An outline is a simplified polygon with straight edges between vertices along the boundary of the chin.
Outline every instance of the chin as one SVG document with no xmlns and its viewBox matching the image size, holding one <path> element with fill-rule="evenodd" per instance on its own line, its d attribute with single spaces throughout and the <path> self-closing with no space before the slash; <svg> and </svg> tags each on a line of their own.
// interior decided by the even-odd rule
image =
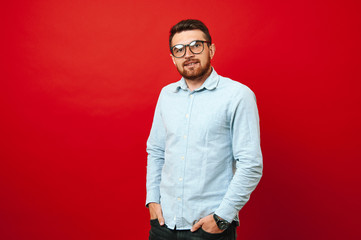
<svg viewBox="0 0 361 240">
<path fill-rule="evenodd" d="M 196 80 L 203 77 L 203 76 L 207 74 L 208 70 L 206 69 L 198 69 L 195 71 L 190 72 L 188 71 L 184 71 L 181 73 L 180 74 L 185 78 L 189 80 Z"/>
<path fill-rule="evenodd" d="M 183 75 L 183 77 L 184 77 L 188 80 L 195 80 L 203 76 L 204 75 Z"/>
<path fill-rule="evenodd" d="M 210 66 L 210 62 L 204 67 L 200 66 L 196 68 L 194 68 L 190 71 L 185 69 L 182 67 L 177 67 L 177 69 L 181 76 L 187 79 L 188 80 L 196 80 L 203 77 L 205 75 L 206 75 L 211 65 Z"/>
</svg>

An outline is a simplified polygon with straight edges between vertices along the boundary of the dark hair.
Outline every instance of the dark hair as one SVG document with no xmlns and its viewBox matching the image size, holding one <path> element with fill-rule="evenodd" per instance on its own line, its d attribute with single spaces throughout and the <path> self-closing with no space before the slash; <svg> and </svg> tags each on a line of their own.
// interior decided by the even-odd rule
<svg viewBox="0 0 361 240">
<path fill-rule="evenodd" d="M 191 19 L 187 19 L 179 22 L 171 28 L 169 38 L 169 46 L 171 49 L 171 43 L 174 36 L 177 33 L 189 30 L 201 30 L 204 34 L 207 41 L 209 41 L 210 45 L 212 43 L 212 39 L 210 35 L 209 31 L 205 24 L 199 20 Z"/>
</svg>

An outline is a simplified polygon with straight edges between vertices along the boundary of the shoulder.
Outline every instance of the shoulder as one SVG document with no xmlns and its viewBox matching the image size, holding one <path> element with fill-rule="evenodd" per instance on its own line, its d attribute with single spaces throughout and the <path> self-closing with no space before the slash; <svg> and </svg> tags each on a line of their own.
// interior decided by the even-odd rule
<svg viewBox="0 0 361 240">
<path fill-rule="evenodd" d="M 178 82 L 174 82 L 169 84 L 165 86 L 161 89 L 161 94 L 168 93 L 172 93 L 176 92 L 176 91 L 180 84 L 180 81 L 176 81 Z"/>
<path fill-rule="evenodd" d="M 179 85 L 179 80 L 178 82 L 174 82 L 167 85 L 162 88 L 162 91 L 172 91 L 176 90 L 176 89 Z"/>
<path fill-rule="evenodd" d="M 246 98 L 250 97 L 254 98 L 255 96 L 254 92 L 247 86 L 246 85 L 239 82 L 226 77 L 220 76 L 219 77 L 219 86 L 218 84 L 219 90 L 220 90 L 228 92 L 228 94 L 234 98 Z"/>
</svg>

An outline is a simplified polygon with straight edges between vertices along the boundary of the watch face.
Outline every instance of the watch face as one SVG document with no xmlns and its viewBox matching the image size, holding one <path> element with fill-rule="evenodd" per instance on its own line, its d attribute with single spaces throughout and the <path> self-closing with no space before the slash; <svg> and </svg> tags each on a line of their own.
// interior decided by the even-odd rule
<svg viewBox="0 0 361 240">
<path fill-rule="evenodd" d="M 221 220 L 218 216 L 214 214 L 215 215 L 213 215 L 218 227 L 220 230 L 224 230 L 227 229 L 227 227 L 231 224 L 224 220 Z"/>
<path fill-rule="evenodd" d="M 220 221 L 218 225 L 218 226 L 221 230 L 225 230 L 227 228 L 228 224 L 224 223 L 226 222 Z"/>
</svg>

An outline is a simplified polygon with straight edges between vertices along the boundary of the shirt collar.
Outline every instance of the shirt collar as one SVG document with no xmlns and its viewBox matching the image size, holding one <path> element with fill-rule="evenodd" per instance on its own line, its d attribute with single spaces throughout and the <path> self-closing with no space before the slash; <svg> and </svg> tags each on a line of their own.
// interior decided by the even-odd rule
<svg viewBox="0 0 361 240">
<path fill-rule="evenodd" d="M 212 66 L 212 70 L 211 74 L 202 85 L 201 87 L 195 90 L 195 91 L 199 91 L 203 89 L 211 90 L 215 89 L 218 85 L 219 81 L 219 76 Z M 175 83 L 174 88 L 174 92 L 178 92 L 180 88 L 181 89 L 186 91 L 188 88 L 188 87 L 184 78 L 183 76 L 179 81 Z"/>
</svg>

